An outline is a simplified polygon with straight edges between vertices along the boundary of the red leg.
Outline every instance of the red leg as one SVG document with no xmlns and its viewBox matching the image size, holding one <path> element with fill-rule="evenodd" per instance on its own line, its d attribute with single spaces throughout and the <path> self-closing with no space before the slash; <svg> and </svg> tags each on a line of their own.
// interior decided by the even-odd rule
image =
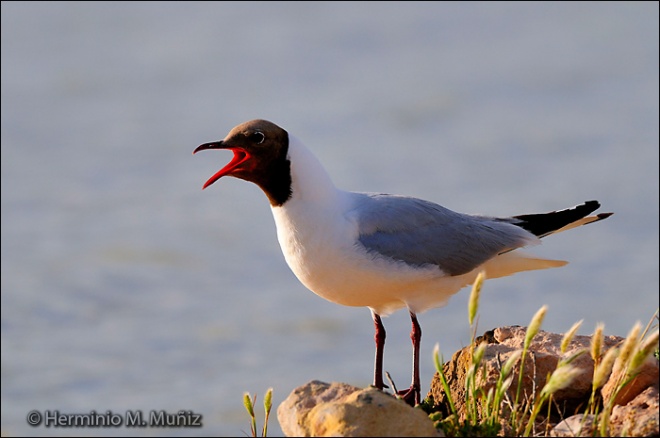
<svg viewBox="0 0 660 438">
<path fill-rule="evenodd" d="M 373 384 L 377 389 L 382 390 L 387 387 L 383 381 L 383 355 L 386 336 L 386 332 L 380 316 L 372 310 L 372 316 L 375 328 L 375 334 L 374 338 L 376 345 L 374 373 L 374 382 Z"/>
<path fill-rule="evenodd" d="M 411 310 L 410 314 L 412 322 L 412 329 L 410 335 L 413 348 L 413 366 L 411 387 L 406 390 L 398 391 L 397 394 L 402 397 L 404 401 L 413 406 L 420 403 L 420 396 L 421 389 L 419 367 L 420 354 L 421 338 L 422 332 L 416 316 Z"/>
</svg>

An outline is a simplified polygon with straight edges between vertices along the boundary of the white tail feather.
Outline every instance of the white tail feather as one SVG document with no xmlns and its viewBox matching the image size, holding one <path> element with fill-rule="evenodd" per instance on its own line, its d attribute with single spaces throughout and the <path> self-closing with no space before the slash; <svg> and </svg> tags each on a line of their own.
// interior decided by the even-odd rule
<svg viewBox="0 0 660 438">
<path fill-rule="evenodd" d="M 487 278 L 497 278 L 511 275 L 515 273 L 524 271 L 544 269 L 560 267 L 566 265 L 568 261 L 546 259 L 533 256 L 520 251 L 512 251 L 498 256 L 490 260 L 480 267 L 479 270 L 485 270 Z"/>
</svg>

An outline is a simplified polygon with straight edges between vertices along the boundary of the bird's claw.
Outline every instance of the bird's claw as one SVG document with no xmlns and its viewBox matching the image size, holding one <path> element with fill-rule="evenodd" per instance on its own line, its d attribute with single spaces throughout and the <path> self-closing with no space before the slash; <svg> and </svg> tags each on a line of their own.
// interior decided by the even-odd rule
<svg viewBox="0 0 660 438">
<path fill-rule="evenodd" d="M 397 398 L 401 399 L 409 405 L 413 407 L 420 403 L 420 396 L 421 396 L 419 388 L 416 388 L 413 384 L 409 389 L 398 391 L 396 393 Z"/>
</svg>

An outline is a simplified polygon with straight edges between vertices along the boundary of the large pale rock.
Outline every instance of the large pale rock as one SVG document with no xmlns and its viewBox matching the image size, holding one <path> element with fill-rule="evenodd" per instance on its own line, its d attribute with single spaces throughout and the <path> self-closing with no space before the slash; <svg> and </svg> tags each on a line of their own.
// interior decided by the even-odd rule
<svg viewBox="0 0 660 438">
<path fill-rule="evenodd" d="M 427 414 L 420 409 L 410 407 L 404 402 L 373 388 L 363 389 L 341 383 L 326 383 L 318 381 L 313 381 L 295 389 L 278 407 L 277 416 L 281 427 L 286 436 L 341 436 L 348 437 L 365 436 L 417 436 L 432 437 L 443 436 L 437 432 Z"/>
</svg>

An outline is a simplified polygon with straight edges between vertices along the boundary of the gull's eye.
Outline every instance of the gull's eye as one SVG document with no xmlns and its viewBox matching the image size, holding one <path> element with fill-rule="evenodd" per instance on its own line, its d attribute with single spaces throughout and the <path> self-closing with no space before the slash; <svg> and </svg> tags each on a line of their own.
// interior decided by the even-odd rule
<svg viewBox="0 0 660 438">
<path fill-rule="evenodd" d="M 262 144 L 265 139 L 265 137 L 263 133 L 259 131 L 257 131 L 252 134 L 251 133 L 250 139 L 256 144 Z"/>
</svg>

